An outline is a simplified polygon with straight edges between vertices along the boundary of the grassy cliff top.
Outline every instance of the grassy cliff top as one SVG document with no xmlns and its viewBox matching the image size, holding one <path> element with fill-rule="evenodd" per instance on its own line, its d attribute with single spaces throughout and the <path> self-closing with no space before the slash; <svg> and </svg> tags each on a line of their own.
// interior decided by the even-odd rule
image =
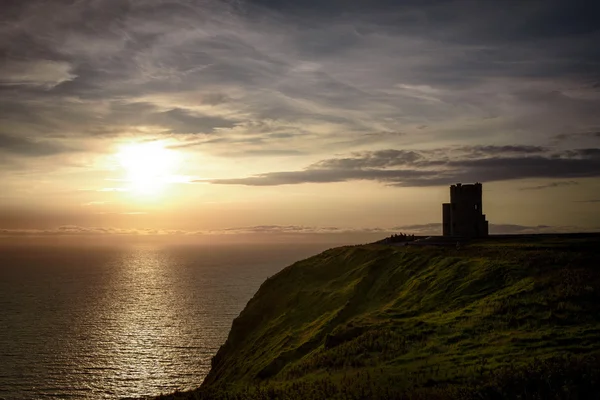
<svg viewBox="0 0 600 400">
<path fill-rule="evenodd" d="M 369 397 L 394 398 L 390 393 L 408 393 L 416 388 L 446 388 L 473 384 L 474 380 L 510 379 L 518 374 L 522 379 L 534 369 L 540 376 L 571 369 L 575 377 L 596 370 L 600 345 L 600 234 L 492 238 L 473 242 L 458 249 L 454 247 L 369 245 L 335 248 L 294 264 L 266 280 L 233 324 L 229 337 L 213 360 L 212 368 L 197 396 L 201 398 L 202 393 L 270 393 L 277 398 L 300 398 L 310 391 L 313 398 L 342 397 L 341 393 L 371 390 Z"/>
</svg>

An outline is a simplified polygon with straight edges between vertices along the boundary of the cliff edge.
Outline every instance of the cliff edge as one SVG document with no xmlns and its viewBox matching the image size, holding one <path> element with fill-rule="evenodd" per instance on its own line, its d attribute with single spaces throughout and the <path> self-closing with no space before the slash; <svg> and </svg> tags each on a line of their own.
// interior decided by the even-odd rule
<svg viewBox="0 0 600 400">
<path fill-rule="evenodd" d="M 199 390 L 181 397 L 214 398 L 236 394 L 237 398 L 456 398 L 500 398 L 537 393 L 543 398 L 559 392 L 570 398 L 584 398 L 588 390 L 598 393 L 600 380 L 600 234 L 492 238 L 473 242 L 458 249 L 454 247 L 369 245 L 335 248 L 294 264 L 266 280 L 233 324 L 228 339 L 213 359 L 212 368 Z"/>
</svg>

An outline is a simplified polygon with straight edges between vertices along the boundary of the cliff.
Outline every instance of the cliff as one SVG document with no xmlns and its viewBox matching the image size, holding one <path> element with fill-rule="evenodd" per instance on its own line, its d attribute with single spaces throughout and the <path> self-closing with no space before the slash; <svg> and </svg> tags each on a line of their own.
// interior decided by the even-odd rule
<svg viewBox="0 0 600 400">
<path fill-rule="evenodd" d="M 212 368 L 199 391 L 192 394 L 198 398 L 218 398 L 225 393 L 237 393 L 238 398 L 396 398 L 408 394 L 415 398 L 433 398 L 515 396 L 524 393 L 537 393 L 544 398 L 558 390 L 582 399 L 589 389 L 598 394 L 600 375 L 600 235 L 557 235 L 487 239 L 460 248 L 370 245 L 335 248 L 292 265 L 265 281 L 233 324 L 228 339 L 214 358 Z"/>
</svg>

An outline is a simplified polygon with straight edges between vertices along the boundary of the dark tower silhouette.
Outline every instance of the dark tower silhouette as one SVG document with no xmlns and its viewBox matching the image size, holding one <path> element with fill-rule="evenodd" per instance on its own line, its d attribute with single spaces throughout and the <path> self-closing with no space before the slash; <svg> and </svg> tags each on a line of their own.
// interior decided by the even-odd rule
<svg viewBox="0 0 600 400">
<path fill-rule="evenodd" d="M 482 184 L 480 183 L 461 185 L 463 184 L 459 183 L 450 187 L 450 203 L 443 203 L 443 236 L 472 237 L 483 237 L 488 235 L 488 224 L 482 211 Z"/>
</svg>

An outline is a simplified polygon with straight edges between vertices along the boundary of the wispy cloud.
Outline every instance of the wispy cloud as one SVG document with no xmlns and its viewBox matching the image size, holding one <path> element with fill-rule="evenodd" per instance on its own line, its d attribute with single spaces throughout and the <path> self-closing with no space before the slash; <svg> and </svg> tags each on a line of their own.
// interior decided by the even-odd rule
<svg viewBox="0 0 600 400">
<path fill-rule="evenodd" d="M 51 229 L 0 229 L 0 236 L 85 236 L 108 235 L 158 235 L 175 235 L 186 234 L 186 231 L 172 230 L 148 229 L 128 229 L 109 227 L 86 227 L 74 225 L 66 225 Z"/>
<path fill-rule="evenodd" d="M 590 181 L 596 183 L 600 169 L 597 140 L 600 123 L 599 35 L 593 2 L 505 2 L 501 8 L 495 2 L 433 1 L 324 1 L 251 0 L 229 1 L 132 0 L 56 1 L 3 1 L 0 16 L 0 175 L 3 187 L 0 209 L 26 208 L 60 214 L 72 206 L 80 212 L 138 210 L 124 206 L 140 200 L 119 181 L 107 183 L 106 178 L 121 178 L 122 168 L 111 157 L 122 143 L 161 140 L 183 159 L 178 175 L 205 178 L 203 182 L 247 187 L 184 185 L 166 190 L 162 205 L 184 220 L 200 198 L 217 202 L 230 197 L 255 200 L 268 193 L 274 212 L 291 195 L 263 186 L 361 181 L 375 182 L 390 187 L 425 187 L 465 181 L 495 181 L 539 178 L 549 182 L 579 181 L 582 198 L 593 198 Z M 403 189 L 376 188 L 369 199 L 378 204 Z M 345 203 L 346 192 L 324 187 L 332 202 Z M 47 193 L 66 193 L 68 188 L 90 188 L 76 199 Z M 105 208 L 78 207 L 83 202 L 111 200 Z M 374 208 L 365 207 L 358 217 L 367 218 Z M 65 221 L 92 223 L 80 216 Z M 571 189 L 561 183 L 555 192 Z M 278 223 L 299 223 L 292 217 Z"/>
<path fill-rule="evenodd" d="M 559 143 L 561 142 L 585 139 L 589 140 L 591 139 L 596 140 L 600 139 L 600 130 L 589 130 L 591 131 L 580 132 L 566 133 L 562 133 L 554 136 L 553 138 L 555 142 Z"/>
<path fill-rule="evenodd" d="M 515 224 L 490 224 L 489 230 L 491 234 L 499 235 L 504 234 L 534 234 L 557 233 L 569 233 L 592 232 L 600 232 L 600 227 L 594 228 L 584 228 L 576 226 L 555 226 L 543 225 L 531 226 Z M 423 224 L 400 226 L 393 228 L 397 231 L 411 234 L 422 235 L 440 235 L 440 233 L 442 228 L 441 223 L 431 223 L 429 224 Z"/>
<path fill-rule="evenodd" d="M 0 65 L 0 85 L 15 86 L 38 86 L 46 89 L 50 89 L 64 82 L 74 80 L 77 76 L 71 72 L 73 68 L 70 64 L 66 62 L 46 60 L 22 61 L 9 60 L 7 63 Z"/>
<path fill-rule="evenodd" d="M 393 233 L 404 233 L 420 235 L 441 235 L 441 223 L 403 225 L 390 228 L 373 227 L 369 228 L 352 228 L 327 226 L 323 227 L 295 225 L 265 225 L 229 228 L 212 230 L 195 230 L 141 229 L 127 229 L 111 227 L 88 227 L 72 225 L 61 226 L 53 229 L 0 229 L 0 237 L 78 236 L 183 236 L 223 237 L 255 235 L 270 237 L 275 237 L 279 236 L 292 238 L 297 236 L 324 235 L 364 235 L 371 238 L 376 237 L 384 238 Z M 490 234 L 520 234 L 553 233 L 599 232 L 600 228 L 583 228 L 575 226 L 556 226 L 542 225 L 532 226 L 513 224 L 490 224 Z"/>
<path fill-rule="evenodd" d="M 0 236 L 69 236 L 118 235 L 137 236 L 141 235 L 146 236 L 169 236 L 178 235 L 193 236 L 200 235 L 223 236 L 256 234 L 267 235 L 286 235 L 329 234 L 367 234 L 380 233 L 384 235 L 392 231 L 388 229 L 380 228 L 356 228 L 322 227 L 290 225 L 266 225 L 228 228 L 213 230 L 179 230 L 157 229 L 127 229 L 111 227 L 88 227 L 73 225 L 67 225 L 49 229 L 0 229 Z M 136 213 L 126 213 L 129 214 L 138 214 Z"/>
<path fill-rule="evenodd" d="M 275 225 L 261 225 L 256 226 L 229 228 L 219 230 L 209 231 L 209 233 L 216 234 L 332 234 L 355 233 L 385 233 L 390 232 L 390 229 L 378 228 L 351 228 L 329 227 L 319 227 L 309 226 L 289 225 L 285 226 Z"/>
<path fill-rule="evenodd" d="M 9 154 L 15 156 L 35 157 L 53 155 L 73 151 L 73 149 L 56 141 L 31 139 L 31 138 L 18 135 L 0 134 L 0 153 Z"/>
<path fill-rule="evenodd" d="M 572 186 L 580 184 L 576 181 L 559 181 L 557 182 L 553 182 L 546 184 L 542 185 L 523 187 L 519 189 L 522 190 L 540 190 L 550 188 L 562 187 L 567 186 Z"/>
<path fill-rule="evenodd" d="M 0 44 L 5 61 L 0 70 L 0 89 L 8 95 L 3 100 L 6 135 L 31 135 L 34 120 L 37 139 L 48 136 L 104 138 L 125 135 L 175 135 L 184 143 L 195 143 L 204 151 L 228 157 L 260 157 L 295 153 L 299 155 L 324 154 L 351 148 L 445 141 L 468 143 L 486 142 L 509 143 L 526 132 L 528 142 L 540 142 L 569 130 L 576 132 L 600 125 L 598 83 L 595 52 L 597 33 L 586 19 L 591 13 L 555 1 L 544 2 L 544 14 L 535 5 L 514 3 L 502 11 L 488 5 L 448 1 L 423 4 L 378 2 L 374 6 L 362 1 L 342 9 L 336 1 L 324 1 L 316 7 L 278 2 L 177 2 L 162 0 L 147 2 L 117 2 L 105 0 L 69 4 L 33 0 L 7 5 Z M 378 132 L 402 132 L 402 136 L 390 135 L 368 136 Z M 505 14 L 511 22 L 500 24 L 497 13 Z M 573 26 L 572 15 L 578 15 L 577 30 Z"/>
</svg>

